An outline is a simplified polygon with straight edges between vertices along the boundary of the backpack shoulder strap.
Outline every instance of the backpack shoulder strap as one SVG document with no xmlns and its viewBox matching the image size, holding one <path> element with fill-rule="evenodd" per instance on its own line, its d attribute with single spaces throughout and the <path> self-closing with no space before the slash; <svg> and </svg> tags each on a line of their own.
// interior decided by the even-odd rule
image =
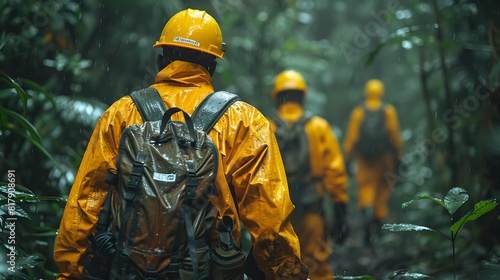
<svg viewBox="0 0 500 280">
<path fill-rule="evenodd" d="M 164 114 L 167 109 L 159 93 L 156 89 L 152 88 L 144 88 L 130 93 L 131 98 L 136 105 L 139 112 L 144 122 L 147 121 L 154 121 L 161 120 Z"/>
<path fill-rule="evenodd" d="M 205 98 L 198 106 L 192 114 L 192 118 L 195 128 L 200 129 L 207 133 L 208 133 L 215 124 L 228 108 L 235 102 L 242 99 L 238 95 L 224 91 L 218 91 L 212 93 Z"/>
<path fill-rule="evenodd" d="M 193 113 L 191 117 L 193 121 L 194 127 L 198 129 L 202 129 L 207 134 L 215 124 L 229 107 L 235 102 L 242 99 L 236 94 L 223 91 L 218 91 L 210 94 L 206 97 L 202 101 L 197 107 Z M 236 196 L 234 189 L 231 185 L 230 190 L 238 211 L 239 213 Z"/>
</svg>

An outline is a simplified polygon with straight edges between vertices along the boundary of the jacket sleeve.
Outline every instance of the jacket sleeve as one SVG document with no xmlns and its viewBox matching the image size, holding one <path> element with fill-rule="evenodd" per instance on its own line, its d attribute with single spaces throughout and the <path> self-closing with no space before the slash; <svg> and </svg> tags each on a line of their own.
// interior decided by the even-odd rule
<svg viewBox="0 0 500 280">
<path fill-rule="evenodd" d="M 79 168 L 73 185 L 69 194 L 56 239 L 54 251 L 54 259 L 59 269 L 60 273 L 58 279 L 78 278 L 81 276 L 83 263 L 82 256 L 86 250 L 88 237 L 97 222 L 97 217 L 106 196 L 108 187 L 104 182 L 104 178 L 108 168 L 114 168 L 119 137 L 121 129 L 119 120 L 115 119 L 115 111 L 108 109 L 99 120 L 96 125 L 93 132 Z"/>
<path fill-rule="evenodd" d="M 401 158 L 403 155 L 403 142 L 401 136 L 400 127 L 396 109 L 395 110 L 394 106 L 388 104 L 387 106 L 386 104 L 386 126 L 391 142 L 393 145 L 397 154 L 398 158 Z"/>
<path fill-rule="evenodd" d="M 347 203 L 349 199 L 347 193 L 347 186 L 348 178 L 345 167 L 342 151 L 336 137 L 327 121 L 318 117 L 314 117 L 307 123 L 305 128 L 310 142 L 311 168 L 314 177 L 321 179 L 322 186 L 318 191 L 322 194 L 323 188 L 330 193 L 332 201 L 337 202 Z"/>
<path fill-rule="evenodd" d="M 359 139 L 359 128 L 364 117 L 363 111 L 359 106 L 352 111 L 348 125 L 346 134 L 343 142 L 343 146 L 344 150 L 345 160 L 348 161 L 352 159 L 355 147 Z"/>
<path fill-rule="evenodd" d="M 258 268 L 266 274 L 266 279 L 306 279 L 308 271 L 300 259 L 300 249 L 298 239 L 290 222 L 290 215 L 294 208 L 289 196 L 286 177 L 278 146 L 269 122 L 260 112 L 249 110 L 249 112 L 242 114 L 244 119 L 239 125 L 235 132 L 235 137 L 230 150 L 226 157 L 226 173 L 230 175 L 238 200 L 240 219 L 252 237 L 253 252 Z"/>
</svg>

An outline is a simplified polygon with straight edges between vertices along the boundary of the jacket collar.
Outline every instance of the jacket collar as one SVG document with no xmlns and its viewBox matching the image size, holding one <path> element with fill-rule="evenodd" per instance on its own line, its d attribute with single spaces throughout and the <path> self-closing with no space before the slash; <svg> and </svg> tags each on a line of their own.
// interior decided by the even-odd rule
<svg viewBox="0 0 500 280">
<path fill-rule="evenodd" d="M 212 78 L 208 72 L 203 66 L 196 64 L 188 62 L 180 61 L 174 61 L 159 71 L 155 78 L 155 83 L 174 83 L 179 86 L 196 87 L 201 87 L 204 85 L 211 85 Z"/>
</svg>

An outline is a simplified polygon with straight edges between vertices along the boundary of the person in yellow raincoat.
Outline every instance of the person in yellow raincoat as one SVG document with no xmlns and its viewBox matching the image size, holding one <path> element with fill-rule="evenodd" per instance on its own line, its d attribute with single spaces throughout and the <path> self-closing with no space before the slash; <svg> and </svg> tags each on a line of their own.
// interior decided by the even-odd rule
<svg viewBox="0 0 500 280">
<path fill-rule="evenodd" d="M 222 116 L 209 133 L 219 150 L 219 163 L 216 184 L 219 194 L 211 200 L 219 211 L 219 220 L 226 214 L 235 220 L 233 234 L 237 242 L 241 242 L 240 221 L 251 234 L 253 246 L 253 255 L 256 265 L 267 279 L 307 279 L 308 269 L 300 259 L 299 241 L 290 221 L 293 205 L 289 196 L 286 177 L 278 147 L 269 122 L 256 108 L 242 101 L 236 101 Z M 74 279 L 82 277 L 83 255 L 87 249 L 88 237 L 96 225 L 98 213 L 102 207 L 108 188 L 104 182 L 106 171 L 110 168 L 115 168 L 120 135 L 128 125 L 142 123 L 141 116 L 131 98 L 127 95 L 114 102 L 97 122 L 70 192 L 55 242 L 54 257 L 60 271 L 58 279 Z M 213 92 L 212 79 L 216 64 L 216 58 L 223 59 L 224 50 L 221 31 L 215 19 L 205 11 L 186 9 L 175 14 L 166 24 L 154 47 L 163 49 L 163 54 L 158 55 L 157 62 L 159 71 L 152 86 L 159 92 L 167 108 L 178 107 L 191 114 L 204 97 Z M 229 184 L 234 187 L 236 201 L 232 200 Z M 180 116 L 173 116 L 175 121 Z"/>
<path fill-rule="evenodd" d="M 399 122 L 396 110 L 393 105 L 383 102 L 384 90 L 384 85 L 379 79 L 370 79 L 365 86 L 365 99 L 364 104 L 358 106 L 352 111 L 343 145 L 346 162 L 350 162 L 355 156 L 358 207 L 362 214 L 364 230 L 364 244 L 370 244 L 370 239 L 379 235 L 383 221 L 387 217 L 389 209 L 388 201 L 392 192 L 392 182 L 396 172 L 395 168 L 398 161 L 402 158 L 403 148 L 403 142 L 401 138 Z M 363 142 L 369 135 L 363 136 L 361 128 L 365 120 L 369 121 L 379 117 L 374 113 L 381 109 L 381 118 L 380 125 L 373 124 L 376 130 L 383 133 L 384 140 L 371 141 L 369 150 L 361 147 Z"/>
<path fill-rule="evenodd" d="M 326 240 L 327 235 L 325 221 L 322 211 L 322 195 L 329 195 L 335 206 L 335 222 L 338 234 L 337 238 L 345 239 L 347 226 L 346 222 L 347 206 L 349 199 L 347 193 L 347 184 L 348 180 L 341 149 L 336 137 L 327 121 L 319 116 L 315 116 L 304 110 L 303 103 L 308 90 L 303 76 L 295 70 L 286 70 L 276 75 L 272 97 L 277 106 L 277 110 L 274 115 L 270 117 L 284 162 L 292 200 L 296 208 L 293 214 L 292 223 L 299 237 L 302 260 L 308 265 L 310 272 L 309 277 L 313 280 L 333 279 L 333 270 L 327 261 L 332 252 L 331 243 Z M 289 139 L 294 132 L 295 125 L 300 125 L 304 140 L 293 141 Z M 303 141 L 307 155 L 295 158 L 295 154 L 301 154 L 299 141 Z M 281 126 L 288 129 L 281 130 Z"/>
</svg>

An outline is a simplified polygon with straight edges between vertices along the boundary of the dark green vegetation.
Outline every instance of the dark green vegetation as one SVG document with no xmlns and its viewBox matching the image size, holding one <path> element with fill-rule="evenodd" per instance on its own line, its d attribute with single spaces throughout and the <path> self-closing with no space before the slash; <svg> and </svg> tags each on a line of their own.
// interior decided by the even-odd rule
<svg viewBox="0 0 500 280">
<path fill-rule="evenodd" d="M 240 94 L 242 98 L 268 114 L 272 109 L 270 95 L 274 76 L 285 68 L 294 68 L 305 75 L 309 88 L 308 108 L 331 121 L 341 141 L 351 108 L 362 100 L 362 89 L 367 78 L 378 78 L 385 82 L 387 101 L 393 103 L 398 110 L 405 141 L 406 167 L 397 174 L 387 174 L 396 186 L 389 223 L 409 222 L 437 229 L 447 225 L 448 217 L 437 216 L 435 207 L 409 207 L 402 211 L 400 204 L 420 195 L 439 197 L 448 192 L 451 186 L 463 187 L 473 203 L 498 198 L 500 161 L 500 62 L 500 4 L 495 0 L 367 1 L 292 0 L 270 1 L 219 0 L 215 1 L 97 1 L 53 0 L 43 1 L 5 0 L 0 3 L 0 181 L 4 182 L 0 191 L 1 243 L 8 245 L 10 231 L 8 218 L 17 217 L 15 232 L 18 279 L 51 278 L 56 269 L 51 256 L 54 238 L 68 193 L 95 122 L 110 103 L 133 90 L 150 85 L 156 73 L 155 57 L 158 52 L 152 48 L 166 20 L 177 11 L 187 7 L 205 9 L 220 22 L 227 47 L 226 59 L 219 63 L 214 81 L 217 89 L 226 89 Z M 476 273 L 483 262 L 498 272 L 494 264 L 500 258 L 498 206 L 485 216 L 469 222 L 455 239 L 456 261 L 451 258 L 450 246 L 429 233 L 387 233 L 379 243 L 386 255 L 369 272 L 341 267 L 335 268 L 338 275 L 372 275 L 377 279 L 387 278 L 391 272 L 401 269 L 434 277 L 456 274 L 458 279 L 488 279 Z M 1 269 L 7 269 L 9 248 L 2 247 L 0 254 Z M 358 258 L 347 249 L 340 258 L 352 262 Z M 14 194 L 9 187 L 9 179 L 17 185 Z M 465 215 L 461 207 L 456 212 L 457 217 Z M 351 188 L 351 197 L 355 203 L 355 191 Z M 16 202 L 9 204 L 9 193 Z M 9 205 L 14 206 L 14 213 L 10 213 Z"/>
<path fill-rule="evenodd" d="M 456 269 L 457 257 L 456 246 L 458 234 L 460 230 L 464 227 L 467 222 L 475 220 L 494 209 L 499 203 L 491 199 L 478 202 L 474 205 L 473 209 L 455 221 L 455 214 L 462 205 L 468 201 L 469 196 L 466 190 L 458 187 L 455 187 L 448 192 L 444 199 L 435 198 L 428 195 L 422 195 L 417 197 L 413 200 L 403 203 L 403 209 L 407 207 L 416 200 L 426 199 L 436 203 L 447 211 L 450 219 L 449 234 L 445 232 L 425 226 L 405 223 L 395 224 L 386 224 L 381 228 L 397 232 L 414 231 L 418 232 L 427 231 L 439 233 L 451 242 L 451 246 L 453 265 L 453 270 L 454 280 L 457 276 Z M 485 261 L 478 271 L 478 275 L 491 276 L 494 272 L 488 271 L 490 267 L 496 267 L 496 275 L 499 276 L 498 263 Z M 394 279 L 397 275 L 410 276 L 414 278 L 430 278 L 430 276 L 424 274 L 412 272 L 407 272 L 403 270 L 399 270 L 391 274 L 390 279 Z"/>
</svg>

